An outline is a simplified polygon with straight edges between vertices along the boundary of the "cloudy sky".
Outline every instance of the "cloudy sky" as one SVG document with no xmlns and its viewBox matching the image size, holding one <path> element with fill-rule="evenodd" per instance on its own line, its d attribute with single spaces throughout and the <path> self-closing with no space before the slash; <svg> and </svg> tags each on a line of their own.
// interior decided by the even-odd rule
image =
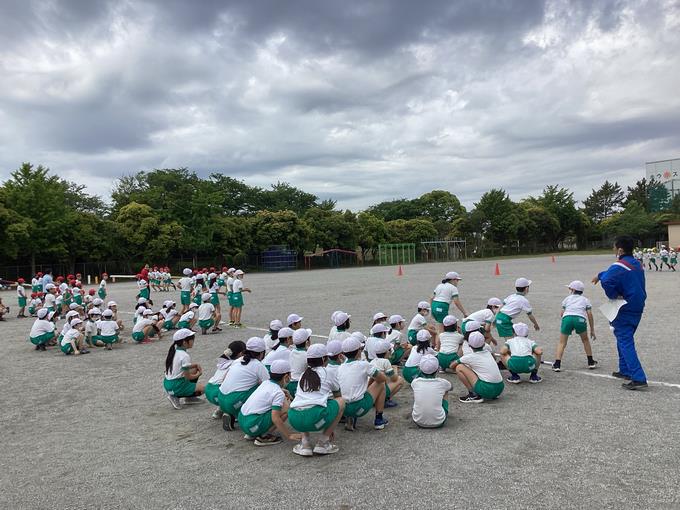
<svg viewBox="0 0 680 510">
<path fill-rule="evenodd" d="M 204 176 L 216 170 L 261 187 L 282 180 L 356 210 L 385 199 L 416 196 L 433 189 L 450 189 L 469 207 L 489 187 L 503 187 L 517 200 L 554 183 L 570 187 L 580 200 L 607 178 L 629 185 L 644 174 L 644 161 L 680 157 L 680 0 L 637 1 L 441 0 L 283 1 L 279 0 L 193 1 L 1 0 L 0 5 L 0 180 L 23 162 L 42 163 L 66 178 L 87 184 L 89 190 L 106 198 L 116 177 L 140 170 L 186 166 Z"/>
</svg>

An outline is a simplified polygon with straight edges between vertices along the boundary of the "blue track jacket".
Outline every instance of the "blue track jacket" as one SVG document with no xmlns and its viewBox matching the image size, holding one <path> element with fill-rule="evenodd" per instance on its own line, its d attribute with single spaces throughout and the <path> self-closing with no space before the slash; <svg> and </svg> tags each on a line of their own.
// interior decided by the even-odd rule
<svg viewBox="0 0 680 510">
<path fill-rule="evenodd" d="M 618 262 L 613 263 L 606 271 L 601 272 L 598 276 L 603 289 L 608 298 L 615 299 L 622 297 L 628 302 L 621 308 L 619 313 L 638 314 L 643 313 L 646 297 L 644 270 L 639 262 L 633 256 L 627 255 L 620 257 Z"/>
</svg>

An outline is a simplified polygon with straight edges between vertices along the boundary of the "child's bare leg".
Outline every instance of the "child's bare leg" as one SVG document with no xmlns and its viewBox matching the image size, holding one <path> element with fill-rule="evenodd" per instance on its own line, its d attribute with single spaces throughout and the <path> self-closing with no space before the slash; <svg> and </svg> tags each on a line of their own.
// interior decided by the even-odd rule
<svg viewBox="0 0 680 510">
<path fill-rule="evenodd" d="M 343 415 L 345 406 L 345 402 L 343 398 L 340 397 L 335 399 L 339 406 L 339 411 L 333 422 L 324 430 L 320 440 L 325 441 L 323 442 L 330 440 L 334 433 L 335 428 L 339 422 Z M 306 437 L 302 440 L 309 442 L 309 434 L 305 434 Z"/>
<path fill-rule="evenodd" d="M 580 333 L 580 337 L 582 341 L 584 349 L 585 352 L 588 357 L 592 357 L 592 348 L 588 337 L 587 332 Z"/>
<path fill-rule="evenodd" d="M 533 353 L 536 360 L 536 370 L 540 367 L 541 363 L 542 357 L 543 352 L 541 348 L 535 348 Z"/>
<path fill-rule="evenodd" d="M 388 387 L 390 388 L 391 396 L 392 397 L 398 393 L 402 388 L 405 383 L 405 381 L 402 377 L 398 377 L 396 381 L 394 381 L 388 382 Z"/>
<path fill-rule="evenodd" d="M 477 380 L 477 376 L 474 371 L 464 365 L 460 364 L 456 366 L 456 374 L 465 387 L 471 392 L 473 387 Z"/>
<path fill-rule="evenodd" d="M 568 336 L 564 334 L 561 334 L 556 353 L 556 360 L 561 360 L 568 341 Z M 583 340 L 583 335 L 582 338 Z"/>
<path fill-rule="evenodd" d="M 377 413 L 381 413 L 384 411 L 385 397 L 386 392 L 385 387 L 385 383 L 375 381 L 369 386 L 368 391 L 371 395 L 374 401 L 374 406 Z"/>
</svg>

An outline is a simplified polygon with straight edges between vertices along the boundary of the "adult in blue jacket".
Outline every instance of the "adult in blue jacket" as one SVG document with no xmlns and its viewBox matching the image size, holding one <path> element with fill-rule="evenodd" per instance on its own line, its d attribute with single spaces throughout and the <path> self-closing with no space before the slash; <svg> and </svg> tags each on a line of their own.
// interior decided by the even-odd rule
<svg viewBox="0 0 680 510">
<path fill-rule="evenodd" d="M 636 351 L 634 340 L 634 335 L 642 316 L 646 299 L 645 280 L 644 270 L 641 265 L 633 256 L 634 240 L 628 236 L 621 236 L 616 238 L 614 246 L 618 261 L 612 264 L 607 270 L 600 273 L 593 280 L 594 284 L 600 283 L 606 295 L 610 299 L 624 298 L 627 303 L 620 308 L 615 320 L 611 323 L 616 338 L 619 361 L 619 370 L 611 375 L 630 381 L 623 384 L 624 389 L 635 390 L 647 386 L 647 380 Z"/>
</svg>

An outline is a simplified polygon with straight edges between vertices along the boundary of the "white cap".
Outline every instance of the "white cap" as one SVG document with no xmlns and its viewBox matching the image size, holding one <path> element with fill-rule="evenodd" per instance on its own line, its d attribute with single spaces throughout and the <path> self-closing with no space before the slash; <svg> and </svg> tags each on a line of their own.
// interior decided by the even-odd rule
<svg viewBox="0 0 680 510">
<path fill-rule="evenodd" d="M 49 312 L 47 316 L 47 320 L 51 321 L 55 316 L 56 314 L 56 312 Z"/>
<path fill-rule="evenodd" d="M 437 372 L 439 368 L 439 364 L 438 360 L 434 355 L 430 354 L 425 354 L 421 359 L 419 363 L 419 367 L 420 371 L 424 374 L 433 374 Z"/>
<path fill-rule="evenodd" d="M 526 278 L 523 277 L 519 278 L 515 281 L 515 287 L 517 288 L 528 287 L 531 285 L 532 281 Z"/>
<path fill-rule="evenodd" d="M 82 324 L 83 321 L 79 318 L 74 318 L 70 323 L 71 326 L 74 327 L 80 324 Z"/>
<path fill-rule="evenodd" d="M 230 273 L 232 273 L 236 271 L 236 269 L 232 267 L 228 269 L 227 271 L 228 275 Z"/>
<path fill-rule="evenodd" d="M 44 318 L 48 315 L 49 311 L 47 308 L 42 308 L 37 311 L 37 317 L 40 319 L 46 319 Z"/>
<path fill-rule="evenodd" d="M 373 319 L 374 323 L 376 320 L 387 319 L 387 317 L 384 313 L 380 312 L 374 314 Z"/>
<path fill-rule="evenodd" d="M 484 335 L 477 331 L 469 334 L 468 343 L 471 348 L 482 348 L 485 342 Z"/>
<path fill-rule="evenodd" d="M 163 307 L 167 308 L 171 306 L 172 306 L 173 302 L 174 301 L 168 300 L 167 300 L 163 302 Z"/>
<path fill-rule="evenodd" d="M 145 287 L 148 286 L 148 282 L 145 280 L 141 279 L 139 282 L 139 284 L 141 287 Z"/>
<path fill-rule="evenodd" d="M 211 297 L 210 293 L 206 293 L 208 292 L 202 294 L 201 298 L 203 302 L 207 302 L 210 301 Z"/>
<path fill-rule="evenodd" d="M 69 304 L 69 310 L 73 311 L 74 310 L 75 310 L 81 305 L 77 304 L 79 303 L 73 302 Z"/>
<path fill-rule="evenodd" d="M 137 301 L 137 304 L 145 304 L 147 301 L 147 299 L 143 297 L 139 297 Z"/>
<path fill-rule="evenodd" d="M 263 352 L 267 349 L 264 340 L 259 337 L 250 337 L 246 343 L 246 350 L 257 352 Z"/>
<path fill-rule="evenodd" d="M 278 334 L 278 338 L 289 338 L 293 336 L 294 335 L 294 331 L 290 328 L 286 327 L 282 327 L 279 331 Z"/>
<path fill-rule="evenodd" d="M 305 343 L 311 336 L 313 330 L 309 329 L 301 328 L 302 329 L 295 330 L 293 336 L 293 341 L 295 345 L 300 345 Z"/>
<path fill-rule="evenodd" d="M 403 321 L 405 320 L 401 315 L 395 314 L 396 315 L 391 315 L 389 318 L 389 324 L 393 325 Z"/>
<path fill-rule="evenodd" d="M 112 317 L 113 315 L 113 311 L 109 309 L 107 309 L 103 311 L 102 316 L 105 317 Z"/>
<path fill-rule="evenodd" d="M 499 306 L 497 307 L 503 306 L 503 303 L 499 298 L 493 297 L 489 299 L 487 303 L 488 306 Z"/>
<path fill-rule="evenodd" d="M 453 271 L 451 272 L 447 272 L 444 279 L 447 280 L 460 280 L 462 279 L 458 273 Z"/>
<path fill-rule="evenodd" d="M 88 311 L 88 315 L 101 315 L 101 311 L 99 308 L 95 307 L 93 308 L 92 308 Z"/>
<path fill-rule="evenodd" d="M 522 323 L 520 322 L 513 325 L 513 330 L 516 335 L 520 337 L 528 337 L 529 332 L 529 328 L 526 323 Z"/>
<path fill-rule="evenodd" d="M 189 268 L 185 268 L 184 270 L 183 268 L 183 273 L 185 276 L 189 276 L 192 275 L 192 270 Z"/>
<path fill-rule="evenodd" d="M 183 328 L 176 331 L 173 335 L 173 341 L 177 342 L 178 341 L 184 340 L 191 337 L 195 336 L 195 332 L 187 328 Z"/>
<path fill-rule="evenodd" d="M 99 306 L 103 304 L 104 303 L 102 299 L 97 297 L 98 298 L 93 299 L 92 304 L 95 306 Z"/>
<path fill-rule="evenodd" d="M 306 356 L 307 359 L 321 358 L 327 356 L 328 356 L 328 351 L 326 345 L 321 343 L 317 343 L 312 345 L 311 345 L 307 351 Z"/>
<path fill-rule="evenodd" d="M 336 326 L 340 326 L 344 324 L 344 323 L 352 316 L 344 312 L 341 311 L 334 314 L 334 323 Z"/>
<path fill-rule="evenodd" d="M 350 336 L 342 341 L 342 349 L 343 353 L 353 352 L 361 349 L 362 345 L 361 341 L 355 336 Z"/>
<path fill-rule="evenodd" d="M 217 274 L 213 272 L 212 272 L 208 274 L 208 278 L 209 280 L 213 279 L 217 277 Z"/>
<path fill-rule="evenodd" d="M 285 374 L 291 371 L 290 363 L 286 360 L 282 359 L 278 359 L 273 361 L 270 367 L 270 373 L 275 374 Z"/>
<path fill-rule="evenodd" d="M 363 333 L 359 331 L 354 331 L 356 332 L 352 332 L 351 335 L 352 337 L 357 338 L 362 345 L 366 342 L 367 338 L 366 337 Z"/>
<path fill-rule="evenodd" d="M 190 310 L 192 308 L 197 308 L 199 305 L 196 303 L 192 301 L 189 305 Z"/>
<path fill-rule="evenodd" d="M 65 317 L 67 321 L 71 319 L 73 317 L 79 317 L 79 313 L 77 311 L 73 310 L 72 310 L 68 312 Z"/>
<path fill-rule="evenodd" d="M 269 325 L 269 329 L 275 331 L 280 331 L 283 327 L 283 325 L 281 321 L 277 319 L 275 319 L 271 321 Z"/>
<path fill-rule="evenodd" d="M 430 306 L 429 302 L 425 301 L 420 301 L 418 304 L 418 309 L 425 309 L 430 310 Z"/>
<path fill-rule="evenodd" d="M 338 311 L 334 311 L 331 315 L 331 320 L 335 325 L 335 318 L 337 315 L 338 314 L 342 312 L 339 309 Z"/>
<path fill-rule="evenodd" d="M 429 341 L 432 337 L 432 336 L 429 331 L 423 329 L 423 330 L 418 331 L 416 337 L 418 342 L 422 342 Z"/>
<path fill-rule="evenodd" d="M 150 316 L 155 314 L 155 313 L 152 309 L 148 308 L 142 312 L 143 317 L 144 316 Z"/>
<path fill-rule="evenodd" d="M 390 350 L 391 346 L 391 342 L 390 342 L 386 340 L 382 340 L 378 342 L 377 342 L 374 348 L 374 352 L 377 354 L 381 354 L 386 353 Z"/>
<path fill-rule="evenodd" d="M 289 326 L 297 322 L 299 322 L 303 320 L 305 318 L 293 313 L 287 316 L 287 325 Z"/>
<path fill-rule="evenodd" d="M 117 303 L 114 301 L 110 301 L 107 303 L 107 307 L 117 306 Z"/>
<path fill-rule="evenodd" d="M 443 320 L 443 322 L 442 322 L 444 326 L 451 326 L 456 324 L 457 323 L 457 319 L 455 316 L 451 315 L 447 315 Z"/>
<path fill-rule="evenodd" d="M 474 320 L 470 320 L 465 323 L 465 331 L 468 332 L 473 332 L 478 330 L 483 326 L 478 321 Z"/>
<path fill-rule="evenodd" d="M 335 356 L 341 353 L 342 353 L 342 342 L 339 340 L 333 340 L 329 342 L 328 342 L 326 346 L 327 347 L 328 355 L 331 356 Z"/>
<path fill-rule="evenodd" d="M 196 274 L 195 278 L 198 280 L 203 280 L 205 278 L 204 274 L 199 272 L 199 273 Z"/>
<path fill-rule="evenodd" d="M 50 290 L 56 288 L 54 284 L 50 283 L 46 285 L 45 286 L 45 290 Z"/>
<path fill-rule="evenodd" d="M 389 332 L 390 329 L 382 323 L 378 323 L 371 328 L 370 332 L 372 335 Z"/>
<path fill-rule="evenodd" d="M 567 286 L 568 288 L 576 291 L 583 292 L 585 288 L 583 282 L 579 281 L 580 280 L 577 280 L 573 281 Z"/>
<path fill-rule="evenodd" d="M 235 274 L 241 276 L 239 275 L 244 275 L 244 271 L 243 271 L 240 269 L 239 269 L 235 271 Z"/>
</svg>

